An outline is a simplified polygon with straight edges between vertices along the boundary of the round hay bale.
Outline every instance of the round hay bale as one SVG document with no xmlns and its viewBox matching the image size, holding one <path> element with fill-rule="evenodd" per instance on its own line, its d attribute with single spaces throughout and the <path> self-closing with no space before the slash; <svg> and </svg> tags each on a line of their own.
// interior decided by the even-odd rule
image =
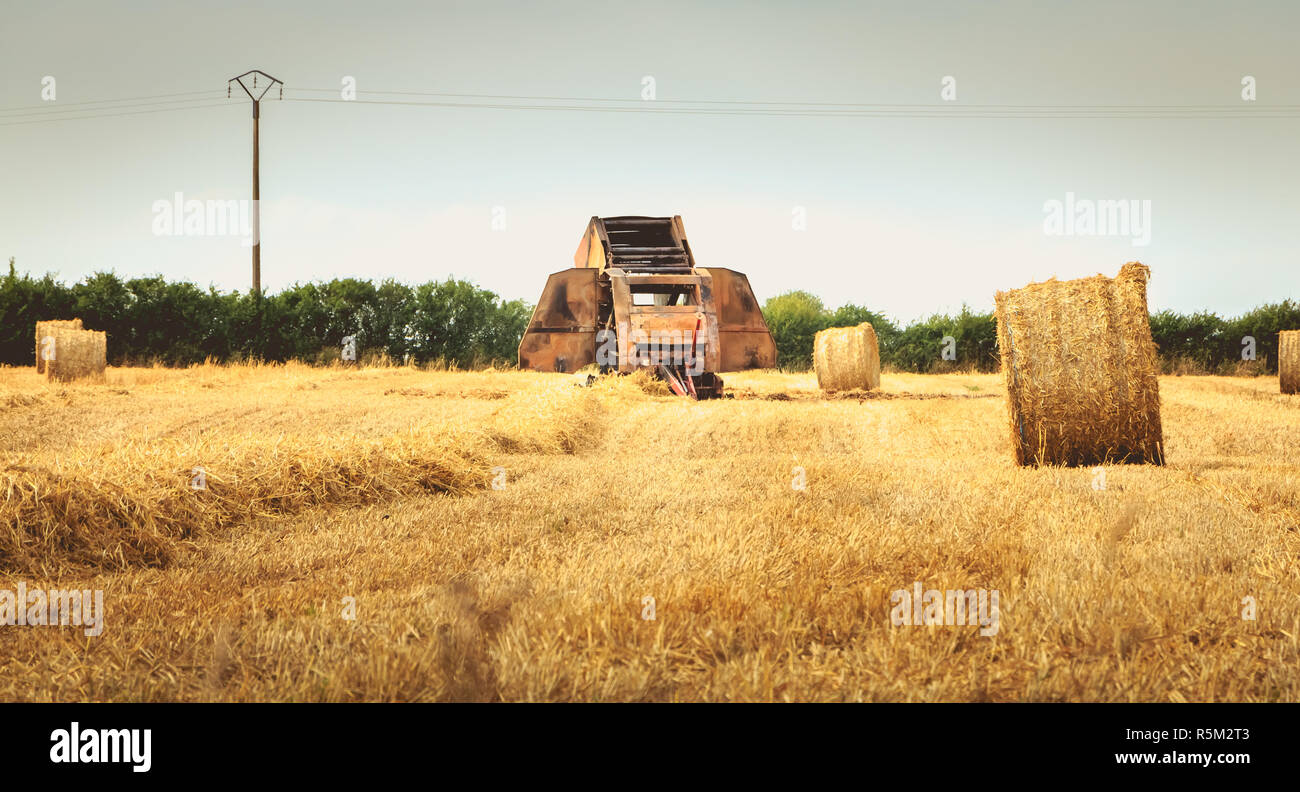
<svg viewBox="0 0 1300 792">
<path fill-rule="evenodd" d="M 106 369 L 106 334 L 101 331 L 83 330 L 65 327 L 46 329 L 46 334 L 54 339 L 54 358 L 45 362 L 44 372 L 48 381 L 67 382 L 82 379 L 103 380 Z"/>
<path fill-rule="evenodd" d="M 871 323 L 863 323 L 855 327 L 831 328 L 817 332 L 814 341 L 814 365 L 819 387 L 825 391 L 867 390 L 880 387 L 880 364 L 877 338 Z"/>
<path fill-rule="evenodd" d="M 36 359 L 36 370 L 38 374 L 45 374 L 45 362 L 42 357 L 43 341 L 50 336 L 50 331 L 56 328 L 83 329 L 82 320 L 78 318 L 68 320 L 49 320 L 37 321 L 35 325 Z"/>
<path fill-rule="evenodd" d="M 1300 393 L 1300 330 L 1292 330 L 1279 332 L 1278 353 L 1278 363 L 1280 390 L 1282 394 L 1293 394 Z"/>
<path fill-rule="evenodd" d="M 1021 465 L 1094 465 L 1112 463 L 1164 463 L 1158 382 L 1157 350 L 1151 337 L 1145 287 L 1150 275 L 1149 267 L 1130 261 L 1113 280 L 1102 276 L 1066 281 L 1051 280 L 996 294 L 997 332 L 1003 372 L 1007 388 L 1011 432 L 1016 462 Z"/>
</svg>

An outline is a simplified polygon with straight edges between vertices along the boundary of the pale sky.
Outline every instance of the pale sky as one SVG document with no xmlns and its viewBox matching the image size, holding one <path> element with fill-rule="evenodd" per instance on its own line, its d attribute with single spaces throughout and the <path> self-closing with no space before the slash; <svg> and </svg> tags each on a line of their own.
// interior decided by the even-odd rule
<svg viewBox="0 0 1300 792">
<path fill-rule="evenodd" d="M 549 273 L 566 268 L 590 215 L 681 215 L 699 264 L 744 271 L 761 300 L 791 289 L 811 290 L 832 307 L 854 301 L 904 321 L 967 304 L 988 311 L 995 291 L 1054 276 L 1113 275 L 1126 260 L 1152 266 L 1151 307 L 1234 315 L 1265 302 L 1300 297 L 1300 112 L 1300 5 L 1292 3 L 819 2 L 499 3 L 488 2 L 74 3 L 4 1 L 0 52 L 0 261 L 15 255 L 19 269 L 72 281 L 108 268 L 125 277 L 154 274 L 232 290 L 249 287 L 249 252 L 237 239 L 153 235 L 153 203 L 174 197 L 221 200 L 251 196 L 251 119 L 248 99 L 224 99 L 227 78 L 257 67 L 285 81 L 287 98 L 332 98 L 346 75 L 356 78 L 360 100 L 440 101 L 398 92 L 604 98 L 657 109 L 685 100 L 979 107 L 1207 107 L 1265 113 L 1286 105 L 1292 117 L 959 117 L 718 115 L 519 110 L 267 100 L 261 112 L 263 287 L 348 276 L 418 282 L 456 275 L 510 297 L 536 301 Z M 1076 199 L 1150 201 L 1150 245 L 1134 247 L 1128 237 L 1045 236 L 1044 203 Z M 180 94 L 200 104 L 222 105 L 196 108 L 108 100 Z M 1254 77 L 1257 101 L 1242 101 L 1242 78 Z M 41 101 L 44 77 L 55 77 L 56 101 Z M 955 79 L 956 101 L 941 99 L 943 77 Z M 655 101 L 641 99 L 645 76 L 655 80 Z M 494 207 L 504 209 L 505 230 L 492 230 Z M 107 117 L 114 108 L 168 110 Z M 806 231 L 792 228 L 796 206 L 806 214 Z"/>
</svg>

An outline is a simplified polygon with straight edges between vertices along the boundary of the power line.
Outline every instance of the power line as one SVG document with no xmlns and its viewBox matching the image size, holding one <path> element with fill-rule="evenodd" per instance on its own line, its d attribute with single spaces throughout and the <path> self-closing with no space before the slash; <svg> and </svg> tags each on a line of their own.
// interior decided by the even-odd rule
<svg viewBox="0 0 1300 792">
<path fill-rule="evenodd" d="M 869 110 L 890 111 L 899 110 L 929 110 L 946 112 L 983 111 L 1098 112 L 1211 112 L 1254 113 L 1284 111 L 1300 111 L 1300 105 L 1056 105 L 986 104 L 880 103 L 768 101 L 753 100 L 675 99 L 658 99 L 651 101 L 595 97 L 507 95 L 391 90 L 367 90 L 367 94 L 382 95 L 440 97 L 455 99 L 505 100 L 512 101 L 610 103 L 632 105 L 647 104 L 737 106 L 741 109 L 765 110 L 774 107 L 842 109 L 846 111 Z M 339 93 L 336 88 L 291 88 L 290 92 Z M 381 100 L 334 100 L 339 101 L 366 101 L 375 102 Z M 498 105 L 480 105 L 494 108 Z"/>
<path fill-rule="evenodd" d="M 0 108 L 0 112 L 10 112 L 26 110 L 52 110 L 59 108 L 132 101 L 141 101 L 157 99 L 162 99 L 181 96 L 210 95 L 214 98 L 218 95 L 218 91 L 196 91 L 192 92 L 184 92 L 146 96 L 99 100 L 71 103 L 51 102 L 40 105 L 34 105 L 6 108 Z"/>
<path fill-rule="evenodd" d="M 215 107 L 227 107 L 232 106 L 227 102 L 223 101 L 218 103 L 202 105 L 194 105 L 183 107 L 173 107 L 148 110 L 140 110 L 121 113 L 110 113 L 72 117 L 64 116 L 56 118 L 42 118 L 31 120 L 11 122 L 0 122 L 0 127 L 22 125 L 49 123 L 54 123 L 64 121 L 89 120 L 114 117 L 167 112 L 173 112 Z"/>
<path fill-rule="evenodd" d="M 502 110 L 637 113 L 649 114 L 781 117 L 1012 118 L 1242 118 L 1283 119 L 1300 117 L 1300 105 L 1065 105 L 975 104 L 944 105 L 913 103 L 876 103 L 693 99 L 657 99 L 652 102 L 616 98 L 394 90 L 367 91 L 378 96 L 412 96 L 474 101 L 408 101 L 392 99 L 331 99 L 291 96 L 289 101 Z M 196 103 L 215 97 L 213 91 L 193 91 L 49 105 L 33 105 L 0 109 L 0 121 L 16 118 L 61 120 L 52 116 L 69 114 L 77 116 L 69 121 L 131 113 L 92 114 L 96 111 Z M 335 88 L 291 88 L 291 92 L 338 93 Z"/>
<path fill-rule="evenodd" d="M 0 119 L 8 119 L 29 117 L 42 118 L 66 114 L 89 113 L 103 110 L 107 111 L 143 107 L 174 105 L 183 105 L 198 102 L 208 101 L 219 97 L 215 95 L 207 97 L 199 97 L 188 99 L 177 99 L 138 103 L 136 104 L 114 105 L 92 108 L 53 109 L 43 112 L 35 112 L 17 113 L 6 116 L 0 116 Z"/>
<path fill-rule="evenodd" d="M 583 105 L 515 104 L 468 102 L 425 102 L 394 100 L 354 100 L 289 97 L 285 101 L 342 104 L 359 104 L 397 106 L 419 106 L 476 109 L 658 114 L 669 115 L 757 116 L 761 117 L 964 118 L 1107 118 L 1193 119 L 1197 118 L 1222 119 L 1269 118 L 1283 119 L 1300 117 L 1300 108 L 1271 108 L 1267 111 L 1242 114 L 1225 111 L 1190 112 L 1177 110 L 1132 112 L 1112 110 L 1083 111 L 1041 110 L 1026 111 L 975 109 L 970 110 L 932 106 L 927 110 L 912 109 L 836 110 L 795 110 L 752 108 L 706 108 L 616 107 Z"/>
</svg>

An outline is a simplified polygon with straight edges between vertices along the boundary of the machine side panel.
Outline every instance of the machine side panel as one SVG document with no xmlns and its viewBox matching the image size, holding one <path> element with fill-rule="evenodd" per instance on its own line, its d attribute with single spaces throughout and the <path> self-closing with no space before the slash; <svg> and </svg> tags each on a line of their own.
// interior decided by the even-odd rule
<svg viewBox="0 0 1300 792">
<path fill-rule="evenodd" d="M 551 274 L 519 346 L 519 365 L 521 369 L 548 371 L 571 372 L 595 362 L 597 322 L 599 297 L 597 280 L 600 271 L 588 268 L 574 268 Z"/>
<path fill-rule="evenodd" d="M 608 240 L 604 232 L 602 219 L 598 217 L 592 217 L 577 250 L 574 256 L 574 266 L 580 268 L 584 267 L 603 268 L 607 265 L 606 249 L 608 245 Z"/>
<path fill-rule="evenodd" d="M 707 272 L 712 278 L 712 296 L 717 318 L 720 353 L 719 372 L 760 368 L 774 368 L 776 364 L 776 347 L 746 276 L 732 270 L 708 267 Z"/>
</svg>

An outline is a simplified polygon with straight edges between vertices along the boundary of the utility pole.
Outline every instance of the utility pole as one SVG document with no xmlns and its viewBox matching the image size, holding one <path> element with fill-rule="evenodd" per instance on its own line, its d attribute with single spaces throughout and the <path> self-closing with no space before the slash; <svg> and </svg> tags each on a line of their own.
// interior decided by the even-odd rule
<svg viewBox="0 0 1300 792">
<path fill-rule="evenodd" d="M 260 240 L 260 204 L 259 143 L 259 129 L 260 101 L 270 89 L 278 84 L 280 88 L 279 98 L 283 99 L 283 82 L 260 70 L 251 70 L 228 81 L 228 99 L 231 95 L 232 83 L 238 83 L 252 101 L 253 135 L 253 179 L 252 184 L 253 220 L 252 269 L 252 288 L 257 295 L 261 295 Z M 259 90 L 257 84 L 258 76 L 264 77 L 265 87 L 255 94 Z M 251 79 L 251 89 L 245 81 Z"/>
</svg>

